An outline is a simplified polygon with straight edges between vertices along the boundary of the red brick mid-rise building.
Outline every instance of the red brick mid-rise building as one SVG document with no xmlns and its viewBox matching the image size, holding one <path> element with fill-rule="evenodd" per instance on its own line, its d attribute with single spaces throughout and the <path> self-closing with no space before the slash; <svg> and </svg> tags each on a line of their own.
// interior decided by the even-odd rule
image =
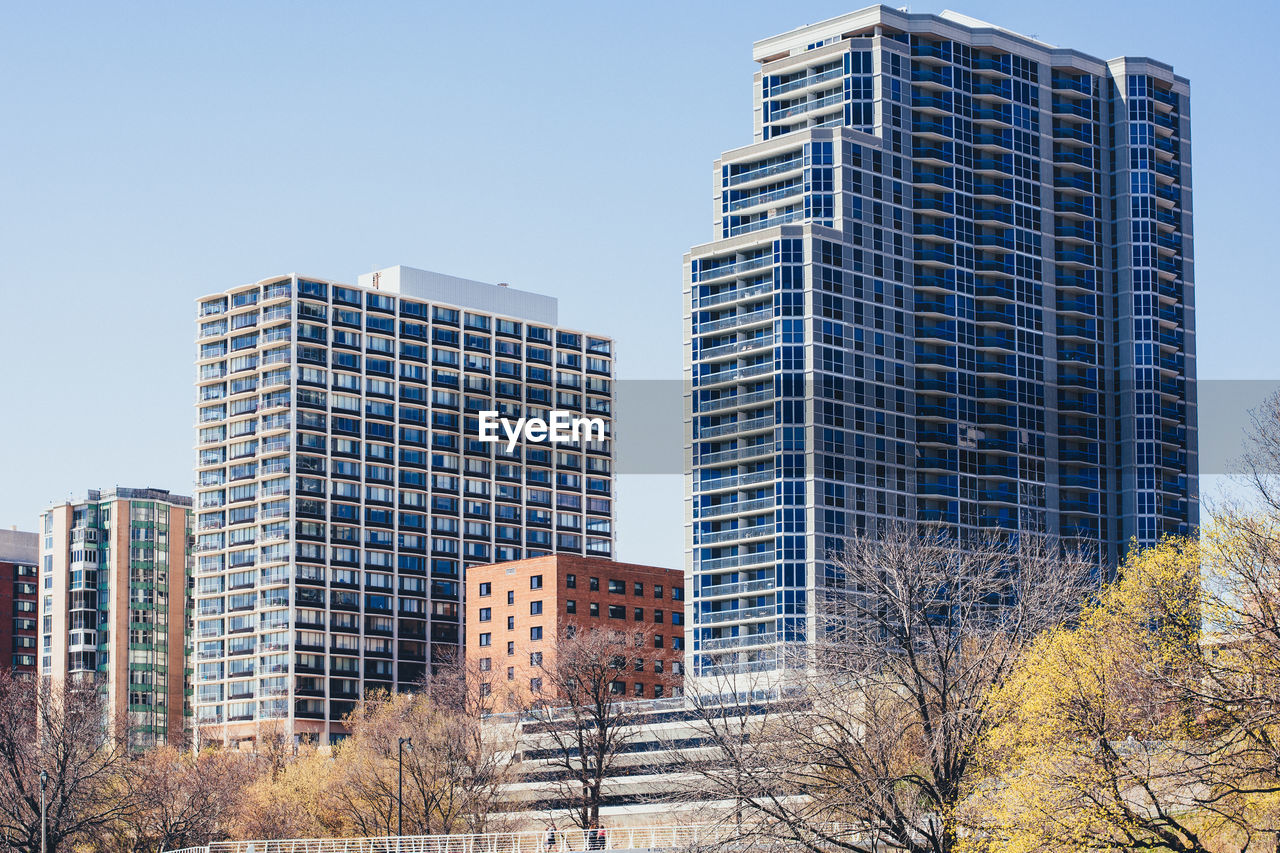
<svg viewBox="0 0 1280 853">
<path fill-rule="evenodd" d="M 612 628 L 630 632 L 640 628 L 652 636 L 642 654 L 637 651 L 619 688 L 629 698 L 659 698 L 680 694 L 684 669 L 684 575 L 682 571 L 573 555 L 552 555 L 510 562 L 469 567 L 466 574 L 465 641 L 467 667 L 483 674 L 496 693 L 501 692 L 512 704 L 555 700 L 543 695 L 542 674 L 553 665 L 556 643 L 569 625 L 581 630 Z"/>
<path fill-rule="evenodd" d="M 23 675 L 34 676 L 36 672 L 37 630 L 38 537 L 37 533 L 12 530 L 0 530 L 0 669 L 13 671 Z"/>
</svg>

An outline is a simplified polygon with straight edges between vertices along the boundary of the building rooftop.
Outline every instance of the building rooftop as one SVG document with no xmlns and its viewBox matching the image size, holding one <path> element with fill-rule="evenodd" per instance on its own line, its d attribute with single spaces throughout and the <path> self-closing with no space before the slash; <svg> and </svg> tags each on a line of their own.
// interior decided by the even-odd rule
<svg viewBox="0 0 1280 853">
<path fill-rule="evenodd" d="M 362 287 L 489 313 L 554 325 L 558 323 L 558 302 L 556 298 L 508 287 L 506 284 L 491 284 L 432 271 L 399 265 L 358 276 L 358 285 Z"/>
<path fill-rule="evenodd" d="M 0 561 L 36 565 L 38 561 L 38 548 L 39 538 L 37 533 L 10 529 L 0 531 Z"/>
<path fill-rule="evenodd" d="M 181 506 L 190 507 L 192 503 L 192 497 L 173 494 L 164 489 L 152 488 L 130 488 L 117 486 L 106 490 L 88 489 L 84 501 L 67 501 L 63 503 L 75 503 L 109 501 L 116 500 L 140 500 L 159 501 Z"/>
<path fill-rule="evenodd" d="M 945 10 L 939 14 L 915 13 L 877 4 L 760 40 L 753 44 L 753 59 L 762 64 L 802 52 L 815 43 L 839 40 L 855 34 L 867 35 L 873 27 L 880 25 L 898 32 L 932 32 L 946 38 L 948 31 L 982 37 L 978 41 L 998 50 L 1016 48 L 1043 53 L 1046 61 L 1067 63 L 1068 58 L 1093 67 L 1092 73 L 1101 73 L 1107 61 L 1075 49 L 1059 47 L 1040 40 L 1037 36 L 1024 34 L 955 11 Z M 1131 61 L 1143 61 L 1172 72 L 1171 65 L 1143 57 L 1127 57 Z"/>
</svg>

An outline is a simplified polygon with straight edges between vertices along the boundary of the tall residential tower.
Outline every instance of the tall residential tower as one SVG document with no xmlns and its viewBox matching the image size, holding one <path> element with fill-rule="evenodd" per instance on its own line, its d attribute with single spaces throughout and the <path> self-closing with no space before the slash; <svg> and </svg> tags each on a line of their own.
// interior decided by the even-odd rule
<svg viewBox="0 0 1280 853">
<path fill-rule="evenodd" d="M 328 741 L 343 734 L 341 721 L 368 691 L 405 689 L 462 652 L 463 583 L 466 566 L 556 553 L 608 557 L 613 553 L 612 343 L 607 339 L 557 327 L 556 299 L 405 267 L 395 267 L 361 277 L 358 286 L 290 275 L 274 277 L 198 300 L 196 547 L 196 723 L 201 743 L 254 739 L 266 724 L 296 738 Z M 486 418 L 554 420 L 554 413 L 597 422 L 603 430 L 561 441 L 532 429 L 494 442 L 484 438 Z"/>
<path fill-rule="evenodd" d="M 130 742 L 136 748 L 185 740 L 190 705 L 186 647 L 190 636 L 190 499 L 159 489 L 116 488 L 108 491 L 89 490 L 86 499 L 53 506 L 41 514 L 41 565 L 39 674 L 53 680 L 96 681 L 105 692 L 108 723 L 126 725 Z"/>
<path fill-rule="evenodd" d="M 879 5 L 756 43 L 754 144 L 725 153 L 715 166 L 714 240 L 686 255 L 685 301 L 689 479 L 688 536 L 692 651 L 695 668 L 769 669 L 813 636 L 815 593 L 832 577 L 828 557 L 844 535 L 888 518 L 940 521 L 968 531 L 1039 531 L 1099 543 L 1105 566 L 1113 565 L 1128 542 L 1188 531 L 1198 523 L 1189 100 L 1188 81 L 1149 58 L 1095 59 L 956 14 L 911 14 Z"/>
</svg>

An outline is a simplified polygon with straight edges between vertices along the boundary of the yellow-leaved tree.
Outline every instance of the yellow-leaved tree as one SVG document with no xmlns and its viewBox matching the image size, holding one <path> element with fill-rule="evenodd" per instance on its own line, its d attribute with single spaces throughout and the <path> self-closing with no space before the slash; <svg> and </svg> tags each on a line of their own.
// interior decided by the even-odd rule
<svg viewBox="0 0 1280 853">
<path fill-rule="evenodd" d="M 969 849 L 1006 853 L 1083 850 L 1153 850 L 1186 853 L 1231 853 L 1276 848 L 1280 794 L 1280 717 L 1275 709 L 1280 669 L 1280 630 L 1275 618 L 1280 537 L 1268 520 L 1238 516 L 1205 532 L 1202 541 L 1171 538 L 1129 555 L 1112 584 L 1083 609 L 1077 622 L 1043 634 L 995 698 L 1002 720 L 983 742 L 980 759 L 990 776 L 966 805 Z"/>
<path fill-rule="evenodd" d="M 992 776 L 965 807 L 972 827 L 969 847 L 1004 853 L 1043 851 L 1165 849 L 1172 851 L 1205 851 L 1205 819 L 1195 802 L 1195 770 L 1180 745 L 1199 737 L 1197 713 L 1180 685 L 1198 668 L 1201 612 L 1199 544 L 1187 539 L 1166 539 L 1154 547 L 1133 553 L 1121 567 L 1117 579 L 1084 607 L 1077 621 L 1042 634 L 994 699 L 1002 720 L 983 742 L 981 760 Z"/>
</svg>

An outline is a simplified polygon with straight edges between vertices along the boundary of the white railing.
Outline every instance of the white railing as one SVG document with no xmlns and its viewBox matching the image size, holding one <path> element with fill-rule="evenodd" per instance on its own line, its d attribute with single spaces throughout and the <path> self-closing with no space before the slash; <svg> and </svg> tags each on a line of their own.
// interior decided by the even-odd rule
<svg viewBox="0 0 1280 853">
<path fill-rule="evenodd" d="M 599 837 L 590 830 L 536 830 L 524 832 L 459 835 L 392 836 L 352 838 L 296 839 L 215 842 L 203 847 L 190 847 L 165 853 L 566 853 L 572 851 L 694 848 L 725 839 L 732 828 L 709 825 L 606 827 Z"/>
</svg>

